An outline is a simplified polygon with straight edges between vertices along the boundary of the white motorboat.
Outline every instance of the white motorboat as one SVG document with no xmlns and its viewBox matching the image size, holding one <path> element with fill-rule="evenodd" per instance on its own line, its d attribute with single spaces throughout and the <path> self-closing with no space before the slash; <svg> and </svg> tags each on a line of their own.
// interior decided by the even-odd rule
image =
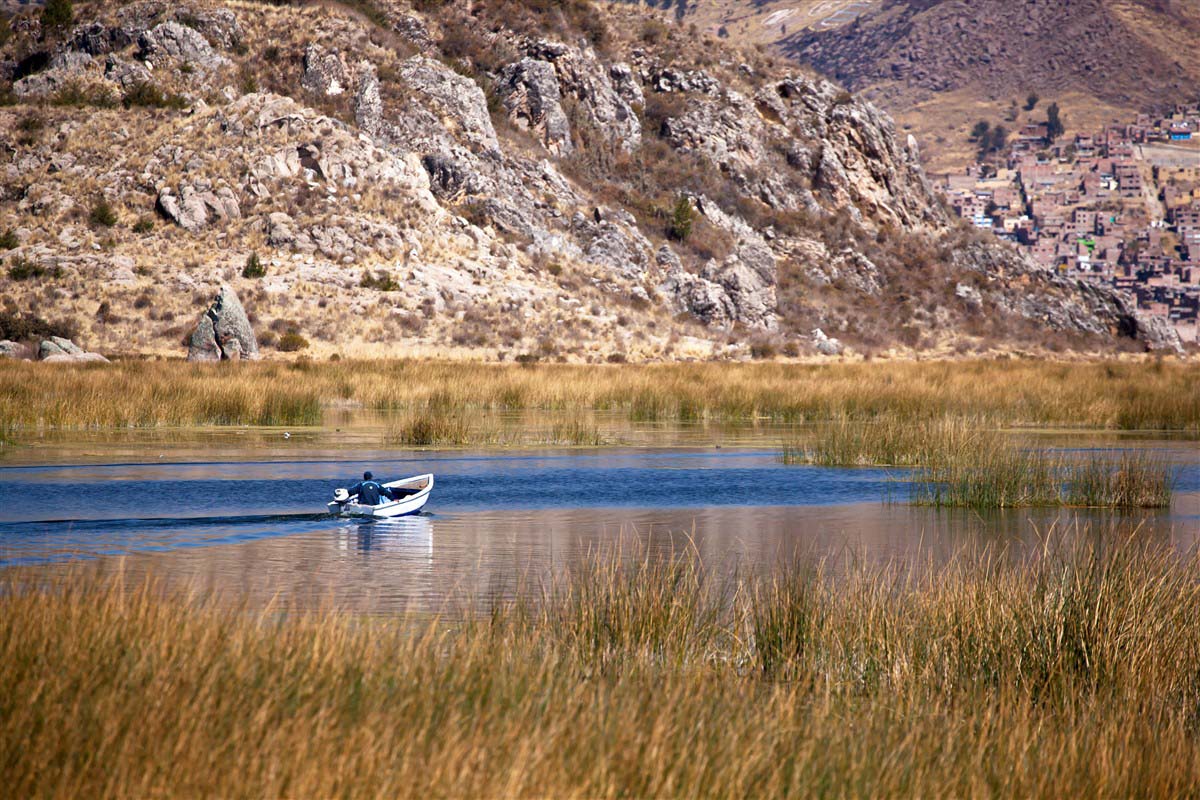
<svg viewBox="0 0 1200 800">
<path fill-rule="evenodd" d="M 434 474 L 424 474 L 381 484 L 384 488 L 403 490 L 403 495 L 394 500 L 386 499 L 381 503 L 376 505 L 358 504 L 358 495 L 349 495 L 339 500 L 335 495 L 335 500 L 327 504 L 330 513 L 345 517 L 360 517 L 380 519 L 388 519 L 413 514 L 421 510 L 428 500 L 434 484 Z"/>
</svg>

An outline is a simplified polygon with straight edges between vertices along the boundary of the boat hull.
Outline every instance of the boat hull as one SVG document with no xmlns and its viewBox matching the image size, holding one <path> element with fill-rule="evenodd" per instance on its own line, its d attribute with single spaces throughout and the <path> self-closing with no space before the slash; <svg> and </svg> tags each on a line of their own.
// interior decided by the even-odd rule
<svg viewBox="0 0 1200 800">
<path fill-rule="evenodd" d="M 357 496 L 353 496 L 345 503 L 329 502 L 327 506 L 329 512 L 338 516 L 350 518 L 390 519 L 418 513 L 428 501 L 434 484 L 433 474 L 412 477 L 383 484 L 387 488 L 407 488 L 411 485 L 416 484 L 422 486 L 417 493 L 393 501 L 389 501 L 376 505 L 364 505 L 356 502 Z"/>
</svg>

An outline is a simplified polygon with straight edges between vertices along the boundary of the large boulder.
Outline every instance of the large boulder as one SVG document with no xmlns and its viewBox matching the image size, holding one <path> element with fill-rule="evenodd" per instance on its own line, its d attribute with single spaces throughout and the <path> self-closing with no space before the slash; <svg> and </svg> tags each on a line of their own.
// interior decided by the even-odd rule
<svg viewBox="0 0 1200 800">
<path fill-rule="evenodd" d="M 189 341 L 188 361 L 212 361 L 248 359 L 255 360 L 260 357 L 255 337 L 248 318 L 244 309 L 231 287 L 223 285 L 213 302 L 197 322 Z"/>
<path fill-rule="evenodd" d="M 53 336 L 40 343 L 38 354 L 39 360 L 50 363 L 108 362 L 105 357 L 97 353 L 87 352 L 70 340 L 62 337 Z"/>
</svg>

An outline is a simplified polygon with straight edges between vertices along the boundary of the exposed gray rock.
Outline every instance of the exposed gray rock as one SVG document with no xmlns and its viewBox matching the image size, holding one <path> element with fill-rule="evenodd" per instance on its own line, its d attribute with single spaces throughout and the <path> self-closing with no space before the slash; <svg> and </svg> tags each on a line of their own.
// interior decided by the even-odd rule
<svg viewBox="0 0 1200 800">
<path fill-rule="evenodd" d="M 812 330 L 812 343 L 816 350 L 823 355 L 832 356 L 839 355 L 843 352 L 844 348 L 842 344 L 838 339 L 829 337 L 819 328 Z"/>
<path fill-rule="evenodd" d="M 553 64 L 562 94 L 574 98 L 577 107 L 590 127 L 610 142 L 627 151 L 634 151 L 641 142 L 641 122 L 626 96 L 633 98 L 633 102 L 645 104 L 640 88 L 633 81 L 629 68 L 606 68 L 590 49 L 580 49 L 549 43 L 542 40 L 534 48 Z M 621 80 L 629 79 L 622 92 L 617 89 L 613 76 L 614 69 Z"/>
<path fill-rule="evenodd" d="M 344 93 L 348 87 L 348 71 L 339 53 L 328 50 L 316 43 L 311 43 L 305 49 L 301 85 L 306 91 L 325 96 L 335 96 Z"/>
<path fill-rule="evenodd" d="M 77 27 L 71 33 L 71 48 L 95 56 L 122 49 L 133 43 L 135 36 L 129 29 L 120 26 L 110 27 L 98 22 L 88 24 Z"/>
<path fill-rule="evenodd" d="M 195 233 L 207 226 L 212 220 L 223 221 L 240 218 L 241 214 L 236 197 L 228 187 L 222 187 L 214 191 L 206 188 L 199 189 L 191 184 L 182 184 L 177 196 L 170 187 L 164 187 L 159 193 L 157 203 L 159 209 L 162 214 L 190 232 Z"/>
<path fill-rule="evenodd" d="M 188 361 L 253 360 L 260 358 L 254 334 L 243 307 L 231 287 L 223 284 L 213 303 L 200 318 L 189 339 Z"/>
<path fill-rule="evenodd" d="M 46 70 L 30 75 L 15 82 L 12 87 L 14 94 L 20 97 L 48 97 L 58 92 L 69 84 L 83 80 L 87 75 L 94 60 L 89 54 L 75 51 L 65 51 L 53 56 Z"/>
<path fill-rule="evenodd" d="M 549 152 L 559 156 L 569 154 L 573 149 L 570 126 L 561 104 L 561 92 L 555 67 L 547 61 L 526 58 L 501 70 L 496 87 L 510 118 L 520 127 L 534 132 Z"/>
<path fill-rule="evenodd" d="M 157 66 L 165 64 L 172 60 L 195 69 L 214 70 L 228 63 L 227 59 L 217 54 L 202 34 L 198 31 L 174 21 L 162 23 L 141 33 L 138 38 L 139 58 Z"/>
<path fill-rule="evenodd" d="M 25 347 L 19 343 L 8 340 L 0 340 L 0 358 L 18 359 L 23 358 L 25 354 Z"/>
<path fill-rule="evenodd" d="M 606 267 L 616 274 L 631 279 L 640 279 L 645 273 L 650 262 L 651 244 L 637 229 L 631 218 L 620 223 L 606 219 L 596 222 L 579 213 L 572 220 L 572 231 L 582 245 L 583 256 L 588 262 Z M 601 216 L 597 209 L 596 216 Z"/>
<path fill-rule="evenodd" d="M 968 284 L 959 282 L 955 288 L 955 296 L 962 300 L 970 308 L 977 309 L 982 307 L 982 296 L 978 289 Z"/>
<path fill-rule="evenodd" d="M 205 9 L 196 7 L 178 8 L 174 13 L 175 20 L 200 32 L 212 46 L 228 50 L 236 47 L 242 43 L 244 34 L 236 15 L 228 8 Z"/>
<path fill-rule="evenodd" d="M 645 104 L 644 94 L 640 83 L 628 64 L 618 63 L 612 65 L 608 71 L 615 91 L 627 105 L 634 109 L 642 108 Z"/>
<path fill-rule="evenodd" d="M 41 342 L 39 346 L 38 355 L 39 360 L 51 363 L 106 362 L 109 360 L 102 355 L 85 351 L 68 339 L 55 336 Z"/>
<path fill-rule="evenodd" d="M 363 61 L 358 64 L 357 75 L 358 88 L 356 92 L 354 110 L 356 123 L 360 129 L 372 136 L 379 135 L 383 118 L 383 109 L 378 76 L 375 68 L 369 61 Z"/>
<path fill-rule="evenodd" d="M 149 83 L 152 79 L 151 73 L 141 64 L 127 61 L 115 55 L 110 54 L 106 57 L 105 78 L 121 87 L 123 90 L 127 90 L 138 84 Z"/>
<path fill-rule="evenodd" d="M 288 214 L 281 212 L 275 212 L 268 215 L 267 228 L 268 243 L 275 247 L 286 247 L 292 244 L 296 238 L 294 221 Z"/>
<path fill-rule="evenodd" d="M 716 94 L 721 88 L 720 83 L 703 71 L 690 70 L 684 71 L 666 67 L 658 70 L 651 75 L 650 82 L 656 92 L 677 92 L 705 94 Z"/>
<path fill-rule="evenodd" d="M 473 147 L 498 153 L 499 145 L 487 106 L 487 99 L 479 85 L 470 79 L 458 74 L 442 63 L 422 56 L 414 56 L 401 64 L 400 76 L 420 98 L 421 102 L 438 115 L 434 122 L 442 132 L 446 132 L 440 118 L 449 121 L 457 130 L 453 131 Z M 428 152 L 421 148 L 414 148 L 421 152 Z"/>
</svg>

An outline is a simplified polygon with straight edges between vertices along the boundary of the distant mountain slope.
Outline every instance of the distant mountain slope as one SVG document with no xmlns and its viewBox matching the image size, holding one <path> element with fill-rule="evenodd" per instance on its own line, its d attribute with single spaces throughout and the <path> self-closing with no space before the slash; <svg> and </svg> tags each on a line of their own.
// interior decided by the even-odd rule
<svg viewBox="0 0 1200 800">
<path fill-rule="evenodd" d="M 1195 94 L 1200 83 L 1200 5 L 1192 0 L 1127 1 L 1099 0 L 892 0 L 841 29 L 800 31 L 781 42 L 785 51 L 857 90 L 889 81 L 936 92 L 972 87 L 994 95 L 1032 90 L 1047 92 L 1081 90 L 1110 103 L 1134 106 L 1175 101 L 1185 94 Z"/>
</svg>

